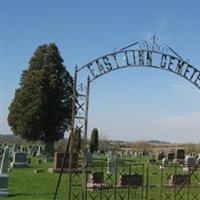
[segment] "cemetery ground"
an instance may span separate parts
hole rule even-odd
[[[113,157],[111,156],[112,152],[108,150],[103,153],[94,153],[92,159],[92,163],[87,166],[87,180],[84,182],[87,183],[87,200],[106,200],[110,199],[121,200],[129,200],[133,199],[138,200],[171,200],[180,187],[180,185],[172,185],[170,182],[172,175],[188,175],[189,172],[183,172],[183,165],[174,165],[172,161],[169,161],[166,168],[160,168],[163,159],[151,159],[156,157],[157,153],[161,151],[168,152],[174,151],[183,147],[181,146],[165,144],[159,144],[149,151],[149,155],[141,155],[130,147],[130,153],[127,154],[125,147],[121,145],[118,149],[113,150]],[[14,168],[9,171],[8,189],[9,195],[8,197],[0,197],[3,200],[49,200],[53,199],[59,175],[59,173],[51,173],[47,171],[55,165],[55,158],[49,162],[45,162],[45,157],[41,155],[38,157],[29,152],[26,157],[31,161],[28,167],[20,168]],[[191,180],[190,189],[187,183],[178,199],[185,200],[200,200],[200,167],[198,170],[192,175]],[[68,175],[69,174],[63,173],[57,197],[56,200],[62,200],[67,199]],[[81,193],[81,184],[82,178],[81,173],[73,174],[74,186],[72,192],[76,195]],[[102,182],[99,188],[91,188],[92,183],[91,176],[99,172],[103,174]],[[126,175],[136,176],[124,181],[126,183],[122,185],[122,175],[126,180]],[[186,154],[195,150],[190,144]],[[57,146],[56,151],[57,152],[65,151]],[[79,156],[79,166],[82,166],[82,158]],[[131,186],[131,184],[138,175],[139,179]],[[196,155],[198,155],[199,150],[196,146]],[[15,159],[15,157],[9,159],[11,163]],[[97,177],[96,182],[100,180],[102,178]],[[73,200],[77,200],[82,199],[74,197]],[[183,156],[180,150],[179,152],[179,156]],[[114,169],[112,166],[112,159],[114,162]],[[21,145],[20,152],[24,150]],[[12,149],[10,144],[10,150],[15,148],[15,144]],[[143,180],[142,182],[139,176],[142,176]],[[22,152],[17,154],[21,156]],[[134,144],[135,148],[138,145]],[[137,153],[135,156],[134,152]],[[128,182],[129,186],[126,185]]]
[[[53,199],[53,194],[55,191],[56,184],[58,179],[58,174],[52,174],[48,172],[48,167],[52,165],[52,164],[43,162],[42,164],[38,164],[38,158],[32,158],[31,157],[32,161],[29,167],[25,168],[16,168],[12,169],[9,173],[9,177],[8,186],[9,196],[7,197],[0,197],[0,199],[17,200],[46,200]],[[59,199],[66,199],[66,182],[67,178],[65,174],[64,174],[61,181],[60,189],[61,193],[59,193],[58,198]],[[40,170],[40,172],[38,173],[34,173],[34,170]]]
[[[13,168],[9,173],[9,177],[8,186],[9,196],[7,197],[0,197],[0,199],[11,200],[48,200],[53,199],[54,194],[59,174],[60,173],[50,173],[48,172],[48,168],[53,166],[53,163],[45,163],[44,161],[40,164],[39,165],[38,160],[42,158],[35,157],[31,157],[31,163],[29,167],[23,168]],[[62,200],[67,198],[67,189],[68,175],[63,173],[57,197],[57,200]],[[101,159],[106,160],[106,155],[105,157],[101,157],[100,159],[96,159],[96,163],[99,167],[99,163],[102,163]],[[147,161],[147,158],[142,158],[144,159],[140,159],[138,163],[143,163]],[[132,161],[136,162],[136,160],[128,159]],[[33,172],[38,169],[38,173]]]
[[[52,167],[53,163],[45,163],[44,160],[41,164],[37,163],[40,158],[35,157],[31,157],[32,162],[29,167],[25,168],[21,168],[17,169],[17,168],[12,169],[9,173],[9,181],[8,190],[10,195],[7,197],[0,197],[0,199],[17,200],[48,200],[53,199],[53,195],[55,191],[56,186],[59,174],[57,173],[49,173],[48,170],[49,167]],[[126,157],[119,159],[119,170],[129,170],[130,163],[131,164],[135,165],[133,171],[136,170],[139,174],[143,174],[145,178],[147,171],[147,165],[149,158],[148,156],[140,158]],[[157,163],[157,165],[152,165],[149,169],[149,173],[152,172],[152,178],[150,175],[149,178],[154,184],[159,186],[160,184],[161,172],[160,167],[160,163]],[[63,174],[58,193],[57,200],[62,200],[67,198],[67,182],[68,178],[67,174]],[[102,164],[107,157],[101,156],[100,158],[96,157],[93,162],[97,167],[96,169],[97,171],[101,169],[106,173],[105,169],[103,169]],[[145,180],[143,188],[139,187],[138,192],[141,193],[141,192],[145,194],[145,188],[146,182]],[[156,190],[151,189],[153,190],[148,192],[155,192],[155,194],[151,194],[152,198],[154,196],[156,200],[161,198],[157,196]],[[123,193],[127,193],[128,189],[123,189],[119,192]],[[89,191],[91,193],[100,194],[101,190],[97,192]],[[171,170],[171,174],[173,174],[173,169],[168,169],[168,175]],[[37,170],[40,172],[36,173],[33,171]],[[187,186],[184,192],[187,193]],[[106,190],[106,194],[109,194],[109,191]],[[114,191],[110,190],[111,194]],[[183,170],[178,168],[176,170]],[[115,199],[120,199],[120,195],[119,197]],[[200,174],[198,171],[198,177]],[[106,177],[104,174],[104,180]],[[117,176],[119,179],[119,174]],[[107,182],[109,183],[109,179]],[[123,165],[120,164],[123,163]],[[165,174],[162,175],[165,176]]]

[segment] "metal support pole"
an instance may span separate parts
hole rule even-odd
[[[73,143],[74,137],[73,139],[74,133],[74,126],[76,110],[76,92],[77,76],[77,68],[76,66],[75,71],[73,83],[73,95],[72,110],[71,127],[71,136],[69,152],[69,166],[68,183],[68,191],[67,200],[71,200],[72,186],[72,168],[73,152]]]
[[[60,184],[61,179],[62,177],[64,166],[66,159],[69,149],[71,137],[71,134],[70,134],[68,139],[67,144],[66,150],[64,156],[64,158],[62,162],[62,165],[58,180],[55,193],[54,196],[54,200],[56,200],[58,191]]]
[[[85,200],[87,199],[87,190],[86,175],[87,177],[86,170],[86,162],[87,146],[87,136],[88,120],[88,116],[89,104],[89,100],[90,84],[90,80],[89,76],[87,80],[86,97],[86,102],[85,113],[84,130],[84,135],[83,152],[83,168],[82,181],[83,179],[82,188],[83,186],[82,191],[82,199]]]

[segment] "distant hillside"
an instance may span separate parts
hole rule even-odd
[[[26,143],[26,141],[21,139],[21,138],[18,137],[14,135],[0,135],[0,143],[5,143],[12,144],[16,143],[21,144]]]
[[[156,140],[150,140],[146,142],[149,142],[147,143],[156,144],[172,144],[169,142]]]

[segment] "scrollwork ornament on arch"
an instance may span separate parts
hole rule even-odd
[[[142,50],[148,50],[148,42],[146,41],[143,41],[139,42],[138,46],[139,44],[139,49]]]

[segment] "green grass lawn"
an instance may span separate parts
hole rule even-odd
[[[90,170],[98,172],[100,171],[104,173],[104,180],[105,184],[110,185],[114,185],[115,182],[119,180],[120,174],[143,174],[144,178],[144,184],[142,187],[134,188],[127,188],[117,189],[117,193],[114,192],[115,188],[105,190],[87,191],[87,200],[114,199],[120,200],[122,196],[126,196],[125,200],[138,200],[145,199],[163,200],[167,199],[167,195],[170,196],[168,199],[173,199],[173,194],[179,189],[174,187],[170,187],[168,179],[174,172],[175,169],[178,174],[183,174],[182,167],[165,169],[161,175],[161,170],[159,169],[159,165],[151,166],[147,167],[146,163],[148,158],[143,159],[128,159],[124,162],[122,158],[118,163],[117,174],[113,174],[110,179],[106,173],[105,158],[104,160],[104,164],[101,163],[100,159],[95,159],[96,166],[91,167]],[[8,188],[9,192],[9,197],[0,198],[0,199],[17,200],[53,200],[55,190],[59,174],[53,174],[48,172],[48,168],[52,167],[53,163],[49,164],[43,163],[38,165],[38,158],[32,158],[32,162],[30,167],[21,169],[13,169],[9,174],[9,184]],[[196,194],[198,200],[200,199],[200,175],[199,170],[194,175],[191,180],[191,181],[195,187],[188,192],[187,186],[182,193],[183,197],[182,200],[188,200],[195,199],[194,197]],[[68,176],[65,174],[63,174],[58,193],[57,200],[67,200],[67,184]],[[74,179],[77,185],[81,183],[81,175]],[[78,192],[80,197],[81,186],[74,188],[76,195]],[[44,172],[35,173],[34,174],[34,170],[41,170]],[[149,188],[148,193],[146,193],[146,188]],[[163,179],[161,182],[161,177]]]
[[[17,169],[13,169],[9,174],[9,183],[8,187],[9,193],[9,197],[3,197],[0,199],[19,200],[48,200],[53,199],[53,194],[55,191],[56,186],[58,178],[58,174],[54,174],[50,173],[47,172],[48,168],[49,167],[53,165],[44,163],[42,164],[37,164],[37,159],[32,159],[32,162],[29,168]],[[67,176],[63,175],[60,186],[59,191],[58,198],[56,199],[61,200],[66,199],[66,186]],[[33,173],[35,169],[44,170],[44,172],[37,173]]]

